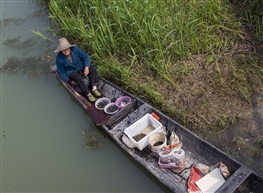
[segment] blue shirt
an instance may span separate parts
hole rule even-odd
[[[72,60],[72,64],[69,60],[61,51],[57,54],[56,59],[57,72],[63,81],[67,82],[69,79],[69,77],[68,77],[70,74],[79,70],[83,70],[87,65],[88,67],[92,64],[90,64],[90,59],[89,55],[80,49],[76,46],[72,46],[74,47],[70,47],[70,52]]]

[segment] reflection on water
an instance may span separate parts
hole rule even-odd
[[[56,46],[46,39],[42,39],[35,35],[32,30],[39,31],[44,34],[48,34],[44,29],[49,27],[49,21],[38,6],[29,1],[6,1],[0,0],[1,20],[1,28],[0,51],[1,57],[0,90],[1,114],[0,118],[1,134],[1,169],[1,192],[111,192],[168,192],[165,188],[130,158],[98,128],[91,122],[86,113],[74,99],[64,89],[54,75],[48,73],[49,67],[53,65],[54,59],[53,51]],[[38,72],[32,76],[27,76],[33,72]]]

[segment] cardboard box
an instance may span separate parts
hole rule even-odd
[[[162,125],[160,122],[155,119],[152,115],[148,114],[146,114],[146,115],[128,127],[124,132],[125,134],[130,140],[139,150],[143,150],[144,148],[148,146],[149,142],[148,141],[149,136],[154,133],[159,132],[161,131]]]

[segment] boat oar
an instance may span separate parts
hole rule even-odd
[[[77,92],[75,90],[72,86],[65,82],[61,80],[62,83],[71,90],[71,92],[77,96],[87,107],[86,109],[90,117],[97,126],[99,126],[109,121],[110,118],[103,112],[99,110],[96,108],[91,104],[81,95]]]

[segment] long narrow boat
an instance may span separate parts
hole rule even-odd
[[[89,103],[85,98],[69,85],[63,82],[57,74],[55,66],[51,69],[61,83],[76,99],[83,107],[87,112],[96,125],[102,127],[114,140],[119,146],[153,175],[173,192],[179,193],[194,192],[195,184],[191,182],[193,175],[193,168],[200,163],[206,166],[212,166],[222,162],[227,168],[230,174],[230,175],[220,187],[215,191],[218,192],[228,193],[251,192],[263,192],[263,178],[244,165],[233,159],[220,150],[213,146],[167,116],[150,105],[131,94],[108,81],[102,78],[100,78],[99,90],[101,91],[102,95],[109,98],[113,101],[123,96],[129,96],[133,101],[113,115],[109,115],[95,108],[94,104]],[[158,153],[154,152],[148,147],[141,150],[131,145],[127,140],[124,130],[140,120],[140,119],[147,114],[153,114],[158,116],[160,122],[169,134],[173,132],[179,137],[185,151],[184,166],[170,168],[164,167],[159,162],[160,157]]]

